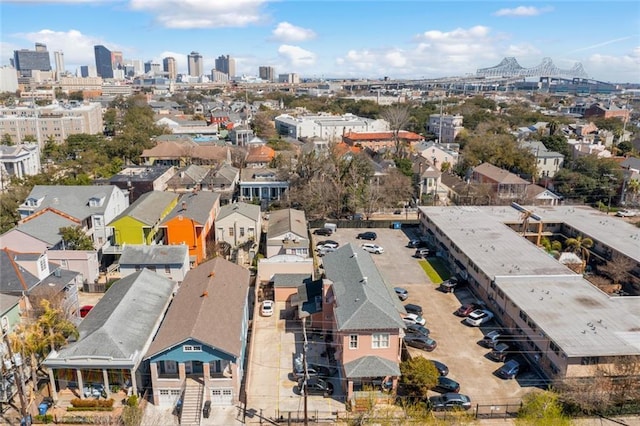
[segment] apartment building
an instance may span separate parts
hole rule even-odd
[[[428,131],[436,135],[439,143],[453,143],[457,135],[464,129],[463,124],[463,115],[431,114],[427,126],[427,131]]]
[[[285,114],[275,117],[275,125],[276,129],[280,135],[286,136],[297,139],[304,138],[311,138],[315,137],[337,142],[341,141],[343,135],[353,132],[384,132],[389,131],[389,123],[382,119],[376,119],[362,118],[352,114],[349,113],[338,116],[327,114],[296,116]]]

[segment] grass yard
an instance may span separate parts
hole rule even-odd
[[[418,260],[420,265],[427,275],[432,283],[439,284],[446,280],[450,278],[450,273],[448,269],[443,262],[439,259],[435,257],[431,257],[427,259]]]

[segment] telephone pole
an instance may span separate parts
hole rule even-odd
[[[31,426],[31,417],[28,415],[26,398],[24,390],[24,385],[23,362],[20,353],[14,354],[11,348],[11,345],[8,337],[9,331],[8,326],[3,328],[3,337],[9,357],[9,362],[13,371],[20,401],[20,405],[21,419],[26,421],[25,426]]]
[[[303,385],[304,393],[303,391],[304,405],[304,425],[307,426],[308,424],[308,377],[307,354],[307,346],[306,321],[306,314],[302,319],[303,341],[303,364],[304,374]]]

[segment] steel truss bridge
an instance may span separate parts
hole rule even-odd
[[[562,69],[557,67],[553,62],[551,58],[545,57],[539,65],[531,68],[525,68],[520,65],[514,57],[505,57],[498,65],[491,67],[478,69],[475,76],[482,77],[558,77],[568,79],[581,78],[586,79],[588,76],[581,63],[576,63],[571,69]]]

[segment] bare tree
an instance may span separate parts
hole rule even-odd
[[[411,118],[410,107],[408,104],[395,104],[381,111],[381,117],[388,122],[393,135],[395,146],[395,152],[399,157],[404,158],[407,152],[406,148],[399,137],[399,133],[409,122]]]
[[[622,284],[628,276],[635,266],[635,262],[628,257],[618,253],[613,253],[611,260],[607,261],[605,264],[598,266],[598,271],[609,277],[615,284]]]

